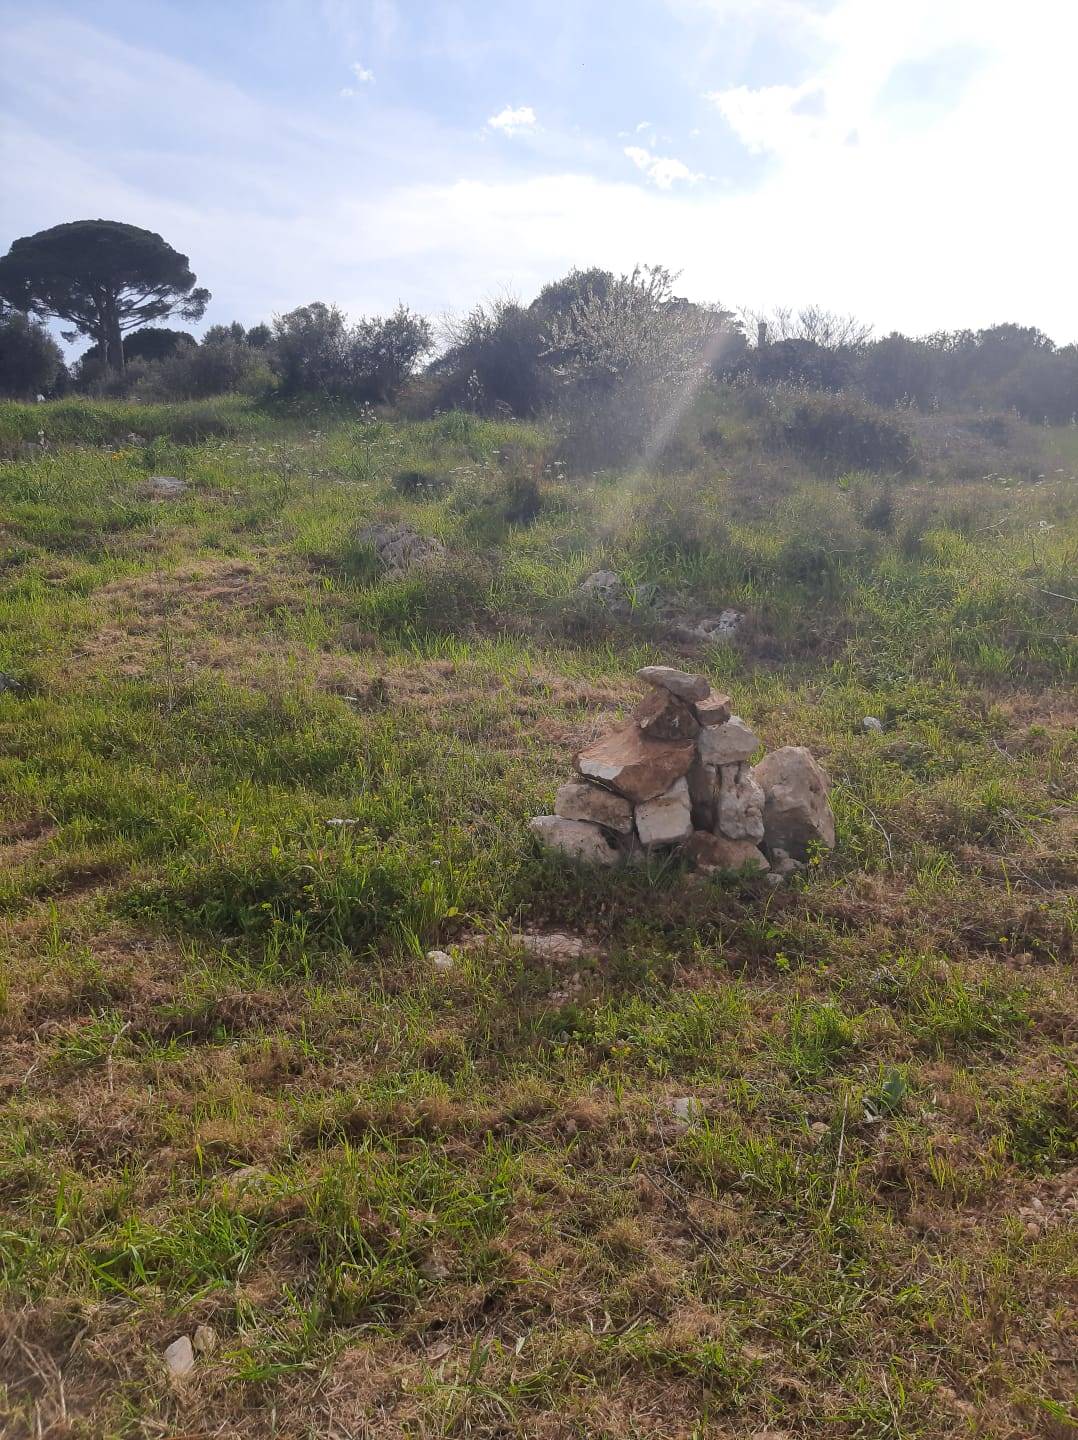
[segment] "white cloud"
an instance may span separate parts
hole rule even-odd
[[[537,118],[534,109],[530,106],[511,107],[506,105],[498,114],[491,116],[487,122],[490,128],[499,131],[510,138],[519,132],[532,129],[536,126]]]
[[[356,61],[350,66],[351,70],[357,81],[361,84],[366,84],[371,83],[375,80],[374,72],[370,69],[366,67],[360,62]]]
[[[678,181],[686,182],[691,185],[697,183],[703,176],[690,170],[682,161],[672,157],[658,157],[643,147],[635,146],[626,146],[623,153],[660,189],[669,190]]]

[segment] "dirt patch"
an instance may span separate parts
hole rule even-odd
[[[48,815],[36,815],[21,820],[8,822],[0,825],[0,865],[16,867],[26,862],[57,833],[58,828]]]

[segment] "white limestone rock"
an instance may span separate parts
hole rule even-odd
[[[763,814],[765,801],[764,792],[754,778],[753,769],[749,764],[743,762],[720,767],[717,801],[717,831],[730,840],[747,840],[757,843],[763,840],[765,831]]]
[[[614,846],[600,827],[587,822],[568,819],[555,815],[542,815],[529,820],[529,827],[543,845],[575,860],[605,865],[616,865],[621,858],[621,852]]]
[[[660,796],[636,806],[635,813],[636,830],[642,844],[646,847],[679,843],[692,833],[692,813],[689,787],[683,776]]]
[[[633,822],[631,801],[601,786],[582,780],[570,780],[559,787],[555,798],[554,813],[559,817],[602,825],[621,834],[631,834]]]
[[[706,727],[702,730],[697,742],[701,760],[706,764],[721,767],[749,760],[760,744],[759,739],[740,716],[734,715],[726,723]]]
[[[828,798],[829,782],[826,774],[806,747],[787,746],[768,754],[755,768],[755,777],[765,794],[764,816],[765,838],[768,849],[773,855],[779,848],[795,859],[806,860],[812,843],[819,843],[831,850],[835,844],[835,822]]]

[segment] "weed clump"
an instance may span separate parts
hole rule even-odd
[[[790,397],[780,391],[774,401],[770,429],[773,440],[805,456],[809,462],[833,474],[857,468],[876,471],[904,471],[911,467],[915,458],[912,437],[907,427],[897,415],[851,394],[809,393],[794,392]]]

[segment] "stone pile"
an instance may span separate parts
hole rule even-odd
[[[558,788],[553,814],[534,817],[529,826],[543,844],[576,859],[609,865],[638,861],[679,847],[701,871],[746,870],[786,875],[802,866],[814,845],[834,848],[835,824],[828,798],[828,777],[806,748],[791,745],[769,753],[754,766],[750,763],[761,742],[741,717],[732,713],[731,697],[713,692],[706,678],[661,665],[636,672],[650,688],[629,722],[580,751],[575,758],[576,777]]]

